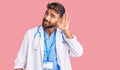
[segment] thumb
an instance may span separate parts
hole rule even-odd
[[[57,27],[59,27],[61,25],[61,21],[58,21],[57,23]]]

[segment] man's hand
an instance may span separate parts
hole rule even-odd
[[[69,27],[70,17],[69,19],[68,14],[65,13],[62,18],[60,22],[58,24],[58,28],[59,28],[63,31],[68,31]]]
[[[73,37],[69,30],[70,16],[69,18],[68,14],[65,13],[62,18],[60,22],[58,24],[58,28],[62,30],[67,38],[73,38]]]

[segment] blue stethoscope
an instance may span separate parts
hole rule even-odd
[[[38,34],[39,38],[41,38],[41,34],[40,29],[41,26],[38,26],[37,30],[34,35],[34,40]],[[63,32],[61,32],[62,36],[63,41],[65,39],[64,36]]]
[[[41,38],[40,27],[42,26],[38,26],[37,30],[34,35],[34,40],[38,34],[39,38]]]

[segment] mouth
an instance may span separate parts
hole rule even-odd
[[[47,21],[45,20],[43,21],[45,25],[49,25],[50,23]]]
[[[44,21],[45,24],[50,24],[46,21]]]

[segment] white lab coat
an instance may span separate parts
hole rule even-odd
[[[41,25],[40,30],[41,36],[40,38],[38,34],[34,39],[34,35],[37,29],[37,27],[31,29],[27,31],[24,37],[21,47],[19,51],[16,59],[15,60],[15,64],[14,69],[20,68],[24,68],[22,69],[26,68],[26,70],[42,70],[43,61],[44,47],[44,41],[43,28]],[[65,39],[63,40],[61,32],[62,32],[61,30],[57,28],[56,37],[56,48],[57,54],[58,64],[60,65],[60,69],[63,70],[72,70],[70,62],[69,55],[77,57],[82,55],[83,53],[83,49],[81,45],[77,40],[75,36],[72,37],[74,37],[73,39],[69,39],[65,37],[65,34],[64,37]]]

